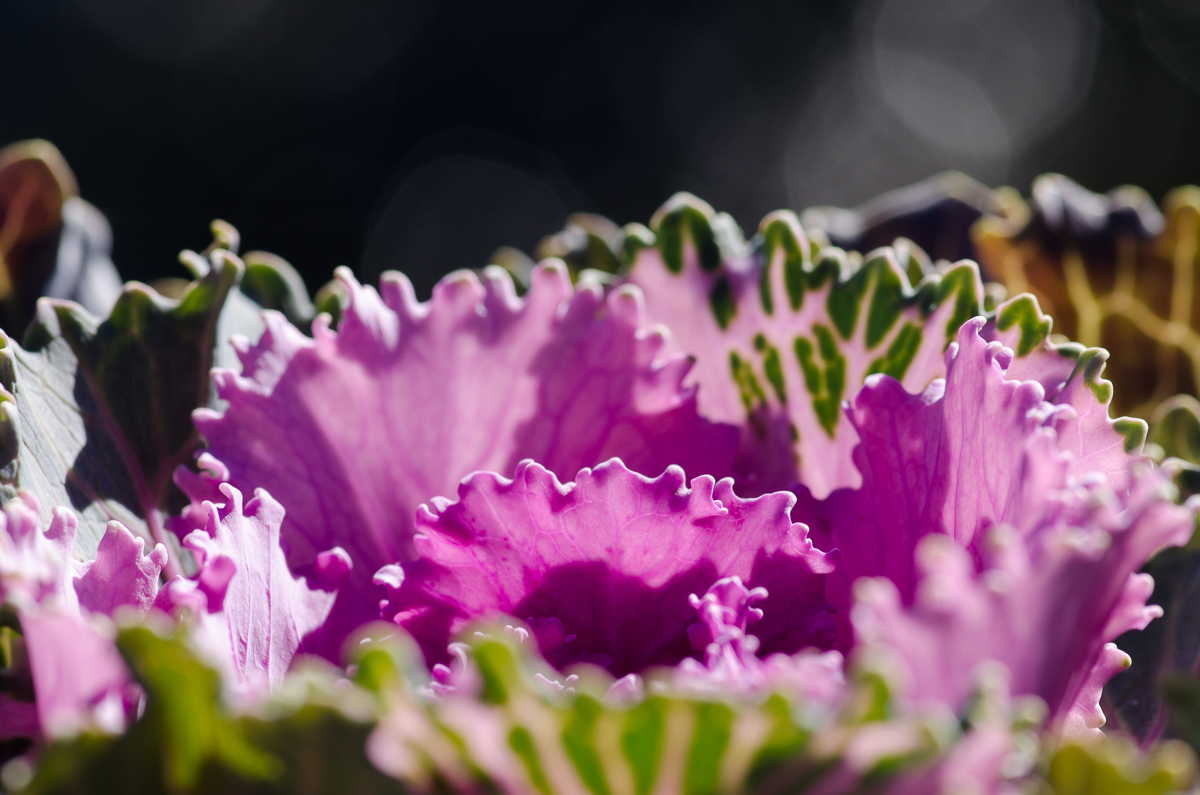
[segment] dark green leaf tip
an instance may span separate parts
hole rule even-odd
[[[667,268],[673,273],[683,273],[685,237],[690,240],[703,270],[710,272],[718,270],[721,264],[721,254],[712,226],[712,220],[715,214],[711,206],[691,194],[679,193],[674,196],[657,211],[649,226],[657,236],[657,244]]]
[[[1113,422],[1113,429],[1124,438],[1124,451],[1132,455],[1141,451],[1147,438],[1148,425],[1144,420],[1127,417],[1120,417]]]
[[[1053,323],[1049,317],[1041,313],[1035,298],[1028,294],[1022,294],[1006,302],[998,307],[996,318],[997,328],[1001,331],[1006,331],[1015,326],[1019,327],[1020,335],[1016,353],[1020,357],[1027,356],[1040,346],[1048,337]]]
[[[844,258],[839,264],[841,272],[836,277],[826,301],[827,311],[834,327],[843,339],[848,339],[852,336],[857,323],[862,300],[866,292],[871,274],[871,270],[863,267],[852,268]]]
[[[623,227],[624,237],[622,243],[621,255],[623,263],[626,267],[632,264],[641,250],[655,247],[657,240],[656,235],[645,225],[638,223],[631,223]]]
[[[945,325],[946,347],[956,338],[959,328],[968,320],[981,314],[983,287],[978,267],[975,263],[964,260],[952,266],[941,274],[941,278],[936,287],[936,305],[940,306],[949,300],[953,302],[953,309]]]
[[[792,310],[798,311],[803,301],[805,276],[808,269],[808,259],[809,243],[795,214],[789,211],[777,211],[766,216],[760,224],[759,239],[759,253],[762,271],[761,286],[763,305],[768,315],[772,313],[774,303],[770,288],[769,276],[778,252],[782,254],[783,281]]]
[[[241,283],[242,292],[261,307],[281,312],[297,327],[304,328],[313,318],[315,311],[303,279],[293,266],[281,257],[267,252],[253,251],[246,254],[243,259],[245,270]]]
[[[1108,405],[1112,397],[1112,384],[1101,377],[1109,355],[1105,349],[1099,348],[1086,348],[1078,357],[1071,378],[1080,377],[1093,393],[1098,402],[1102,405]]]

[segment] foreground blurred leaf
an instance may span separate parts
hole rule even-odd
[[[366,759],[364,748],[370,728],[361,705],[371,703],[363,693],[357,700],[333,689],[334,678],[327,674],[307,678],[296,674],[291,700],[269,704],[261,717],[232,717],[221,702],[219,674],[199,661],[180,638],[162,636],[140,626],[120,632],[118,644],[146,693],[145,715],[121,737],[88,734],[50,746],[25,793],[129,793],[135,795],[170,793],[344,793],[369,795],[403,791],[399,783],[376,771]],[[349,712],[334,704],[339,700],[358,707]]]
[[[1163,743],[1143,758],[1132,743],[1118,738],[1110,738],[1105,741],[1089,745],[1068,745],[1058,750],[1051,758],[1046,779],[1054,795],[1162,795],[1183,790],[1195,776],[1195,762],[1189,751],[1178,743]]]

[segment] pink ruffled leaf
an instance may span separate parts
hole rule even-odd
[[[16,608],[35,697],[36,727],[49,736],[71,734],[87,727],[120,732],[137,704],[128,670],[113,642],[114,628],[107,617],[120,610],[144,616],[156,597],[160,573],[167,559],[166,549],[160,544],[143,557],[144,542],[119,523],[110,522],[93,561],[83,563],[73,558],[78,520],[74,512],[55,507],[50,525],[44,532],[39,526],[37,500],[27,492],[5,504],[0,532],[0,599]]]
[[[815,500],[807,489],[800,486],[793,518],[809,525],[818,548],[842,550],[842,564],[829,581],[830,598],[838,610],[840,648],[848,648],[854,638],[848,621],[852,582],[861,577],[885,576],[894,583],[905,603],[911,600],[916,582],[914,555],[919,540],[932,533],[948,534],[967,550],[978,568],[989,528],[1006,523],[1026,536],[1047,524],[1061,509],[1061,492],[1073,478],[1102,478],[1118,491],[1128,486],[1128,468],[1141,458],[1125,453],[1120,421],[1109,420],[1094,393],[1107,385],[1093,366],[1075,366],[1068,381],[1057,388],[1055,402],[1047,401],[1040,382],[1009,379],[1005,371],[1013,366],[1013,352],[997,341],[987,342],[979,333],[987,330],[983,317],[964,324],[945,356],[947,375],[914,396],[889,376],[872,375],[847,411],[861,441],[854,458],[863,479],[862,488],[837,490],[824,500]]]
[[[296,654],[309,650],[306,640],[328,620],[336,597],[336,589],[351,568],[343,550],[335,549],[319,555],[317,562],[299,575],[290,570],[280,543],[280,530],[285,516],[283,507],[261,488],[254,498],[244,504],[241,492],[227,483],[219,484],[223,503],[202,502],[207,518],[204,529],[192,530],[183,542],[194,553],[199,569],[194,578],[174,577],[160,592],[156,606],[168,613],[188,612],[197,623],[196,640],[231,678],[231,686],[242,692],[252,694],[280,684]]]
[[[393,272],[382,277],[380,291],[359,285],[345,269],[338,272],[352,299],[336,334],[318,323],[310,341],[276,314],[267,313],[263,339],[243,352],[244,375],[218,370],[214,375],[220,397],[230,404],[224,413],[198,410],[194,418],[213,455],[227,466],[231,484],[265,488],[289,509],[282,530],[293,566],[308,566],[319,551],[340,545],[355,564],[336,610],[340,629],[322,641],[322,653],[337,658],[345,631],[378,616],[379,591],[371,586],[370,575],[384,565],[414,558],[412,517],[418,505],[436,495],[453,493],[460,479],[477,469],[511,473],[519,460],[532,456],[563,477],[617,455],[635,470],[656,476],[671,463],[720,476],[728,471],[737,445],[737,430],[698,417],[694,391],[680,386],[690,364],[684,356],[666,356],[667,335],[646,323],[638,289],[629,286],[604,297],[596,285],[573,289],[562,265],[551,260],[535,269],[528,294],[517,299],[510,277],[497,267],[484,270],[482,281],[470,272],[451,273],[436,286],[430,303],[417,303],[407,278]]]
[[[793,497],[783,492],[745,501],[733,494],[732,481],[700,476],[687,489],[682,470],[674,466],[653,481],[635,473],[616,460],[580,471],[574,483],[562,485],[550,471],[533,462],[522,462],[511,481],[490,473],[474,474],[460,486],[458,503],[437,499],[417,512],[419,560],[383,570],[378,579],[390,591],[386,614],[414,636],[431,662],[446,662],[446,643],[470,622],[503,614],[528,617],[536,632],[551,618],[558,647],[541,649],[549,661],[560,666],[579,659],[607,658],[610,670],[619,677],[653,664],[675,664],[708,642],[707,632],[688,629],[697,622],[687,596],[705,591],[717,579],[736,576],[771,594],[762,604],[766,616],[754,627],[764,652],[791,652],[808,645],[827,646],[833,641],[831,616],[824,595],[824,576],[835,567],[837,556],[813,549],[804,526],[792,524],[788,517]]]
[[[1159,470],[1134,471],[1131,490],[1122,496],[1098,480],[1064,486],[1057,508],[1026,533],[1008,524],[989,528],[985,542],[975,546],[983,560],[979,567],[968,549],[944,534],[930,534],[917,548],[917,583],[910,607],[905,605],[894,583],[884,578],[861,580],[854,612],[855,629],[863,641],[887,647],[904,662],[908,677],[908,696],[916,701],[935,700],[958,710],[970,693],[974,675],[984,661],[999,661],[1009,670],[1013,695],[1037,695],[1047,703],[1060,731],[1078,734],[1097,729],[1105,719],[1097,704],[1103,683],[1128,664],[1128,657],[1110,644],[1121,632],[1143,628],[1162,611],[1145,603],[1152,585],[1138,570],[1157,549],[1186,541],[1194,519],[1193,512],[1173,503],[1166,479]]]

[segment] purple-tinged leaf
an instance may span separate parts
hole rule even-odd
[[[827,646],[833,641],[832,622],[824,595],[824,577],[836,564],[836,557],[813,549],[804,527],[788,520],[793,497],[783,492],[747,501],[734,495],[731,481],[698,476],[687,489],[682,469],[672,467],[654,481],[634,473],[615,460],[580,472],[574,483],[563,485],[541,465],[523,461],[511,481],[490,473],[475,473],[459,487],[459,502],[438,499],[418,511],[416,544],[421,557],[413,562],[385,568],[377,577],[391,592],[386,613],[416,638],[430,662],[447,662],[446,644],[470,622],[505,614],[528,618],[547,660],[559,666],[581,659],[602,663],[619,677],[654,664],[675,664],[712,640],[688,603],[688,595],[705,592],[716,580],[734,576],[771,594],[761,603],[766,615],[754,628],[763,652],[793,652],[808,645]]]
[[[864,481],[860,489],[841,489],[820,501],[800,486],[793,518],[809,525],[817,548],[842,550],[842,563],[829,580],[830,599],[838,609],[839,648],[848,649],[854,638],[848,623],[852,583],[859,577],[884,576],[893,581],[905,603],[912,599],[915,584],[914,553],[922,537],[936,532],[952,536],[980,566],[989,527],[1011,525],[1026,537],[1054,518],[1070,479],[1098,477],[1119,493],[1127,487],[1129,465],[1142,458],[1125,453],[1130,436],[1144,439],[1144,424],[1131,431],[1106,417],[1106,406],[1096,398],[1112,390],[1100,377],[1101,352],[1086,351],[1052,403],[1038,381],[1008,381],[1006,371],[1013,363],[1012,350],[982,338],[983,318],[964,324],[946,354],[947,379],[934,381],[921,395],[909,394],[896,380],[880,375],[870,378],[847,412],[861,440],[854,459]]]
[[[1093,728],[1100,719],[1094,704],[1104,677],[1112,675],[1115,657],[1104,646],[1125,630],[1143,627],[1158,611],[1144,606],[1152,584],[1135,573],[1158,549],[1187,542],[1194,513],[1172,503],[1169,479],[1144,457],[1125,453],[1125,438],[1094,393],[1105,393],[1096,357],[1086,352],[1052,403],[1039,382],[1006,379],[1013,352],[979,336],[983,318],[965,324],[946,355],[947,378],[912,396],[887,376],[871,377],[848,411],[862,441],[854,456],[865,480],[860,490],[841,490],[820,503],[803,491],[792,517],[810,523],[817,547],[842,551],[842,565],[828,580],[830,598],[841,616],[855,615],[855,631],[864,639],[892,647],[909,665],[914,699],[935,699],[958,709],[969,693],[976,666],[989,659],[1003,662],[1011,672],[1013,695],[1038,695],[1065,726]],[[860,586],[859,605],[849,611],[851,584],[860,577],[879,577]]]
[[[336,588],[349,570],[349,559],[339,548],[318,555],[314,566],[299,577],[290,571],[280,544],[280,528],[284,519],[284,508],[261,488],[244,506],[241,492],[227,483],[217,484],[223,502],[204,501],[207,489],[197,488],[193,496],[206,516],[204,528],[191,531],[183,542],[194,554],[199,568],[196,578],[175,577],[159,591],[157,606],[168,613],[188,613],[197,623],[196,641],[231,680],[230,687],[252,696],[278,686],[296,654],[306,650],[305,639],[327,620],[336,596]]]
[[[118,732],[136,705],[129,687],[129,674],[113,643],[113,627],[102,618],[121,608],[144,616],[156,596],[159,576],[168,554],[161,544],[143,558],[143,541],[119,523],[112,521],[99,545],[97,559],[84,564],[72,557],[78,518],[69,510],[57,507],[45,532],[39,526],[37,501],[30,493],[23,493],[5,505],[0,530],[0,600],[16,609],[34,691],[38,726],[48,735],[70,734],[89,726]]]
[[[319,551],[339,545],[348,552],[355,566],[319,649],[337,659],[345,632],[378,615],[379,590],[371,586],[371,575],[382,566],[414,558],[412,516],[418,505],[434,496],[452,493],[461,478],[478,469],[511,473],[518,460],[532,456],[563,477],[617,455],[635,470],[655,475],[674,463],[717,475],[727,473],[737,442],[737,429],[708,422],[697,416],[694,391],[679,386],[690,364],[683,356],[664,357],[667,341],[663,331],[646,326],[639,290],[625,287],[606,297],[595,284],[573,291],[563,266],[552,261],[535,269],[528,294],[518,300],[508,275],[497,267],[484,270],[482,282],[468,271],[449,275],[436,286],[430,303],[418,304],[405,276],[385,274],[379,292],[357,284],[347,270],[338,272],[352,299],[336,333],[318,324],[310,340],[276,314],[266,314],[267,329],[259,343],[243,352],[244,375],[217,370],[218,395],[230,403],[223,414],[201,409],[194,417],[213,455],[227,466],[232,485],[265,488],[288,508],[282,532],[293,566],[309,566]]]
[[[672,329],[672,348],[698,357],[689,382],[699,385],[699,410],[707,418],[743,427],[743,441],[736,468],[739,492],[760,493],[803,483],[819,498],[840,487],[856,487],[862,482],[850,456],[858,437],[840,409],[871,373],[882,372],[898,377],[909,391],[920,391],[943,373],[942,354],[960,324],[980,311],[983,290],[975,266],[964,262],[931,275],[915,290],[892,250],[883,248],[864,259],[831,248],[820,251],[814,264],[810,245],[792,213],[767,215],[752,246],[743,244],[732,220],[687,194],[679,194],[660,210],[651,225],[657,234],[655,246],[637,251],[627,278],[644,289],[648,316]]]
[[[1129,657],[1110,643],[1123,632],[1143,628],[1162,611],[1145,603],[1154,585],[1148,575],[1135,573],[1158,548],[1185,540],[1195,516],[1172,502],[1162,473],[1150,469],[1137,475],[1128,495],[1120,496],[1096,482],[1071,486],[1062,491],[1058,508],[1031,533],[1003,526],[990,530],[981,572],[967,550],[943,534],[927,536],[917,549],[918,580],[911,607],[905,607],[894,584],[883,578],[864,580],[856,587],[855,628],[865,642],[886,646],[904,662],[908,678],[907,696],[915,701],[934,700],[960,710],[970,693],[973,674],[984,661],[1000,661],[1009,670],[1013,695],[1037,695],[1048,704],[1052,721],[1064,732],[1081,735],[1105,723],[1097,703],[1103,683],[1129,664]]]

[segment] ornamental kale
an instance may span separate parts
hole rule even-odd
[[[1155,793],[1183,786],[1193,773],[1190,751],[1168,742],[1142,757],[1103,732],[1102,687],[1132,661],[1112,641],[1162,615],[1142,566],[1162,548],[1189,543],[1197,505],[1179,501],[1172,474],[1143,453],[1145,422],[1110,418],[1105,351],[1050,339],[1051,322],[1031,295],[998,300],[970,261],[933,263],[908,242],[859,256],[808,238],[792,213],[772,213],[749,242],[729,217],[682,193],[650,221],[613,234],[615,275],[544,261],[517,282],[501,267],[449,274],[422,304],[403,274],[385,273],[377,288],[336,272],[346,303],[298,328],[308,301],[269,295],[291,269],[261,259],[253,285],[235,286],[246,270],[228,228],[210,251],[186,258],[198,280],[176,300],[129,286],[106,321],[68,303],[44,300],[25,347],[7,338],[0,409],[10,500],[0,536],[0,593],[5,605],[0,739],[26,737],[32,749],[5,768],[5,785],[35,792],[97,791],[99,779],[146,791],[337,789],[337,776],[298,774],[346,737],[358,738],[337,763],[365,789],[608,793],[776,791],[1001,792],[1144,784]],[[124,516],[74,549],[77,517]],[[141,759],[157,785],[111,773]],[[150,395],[126,393],[137,373],[149,374]],[[214,363],[211,394],[189,378]],[[307,762],[282,737],[313,744]]]

